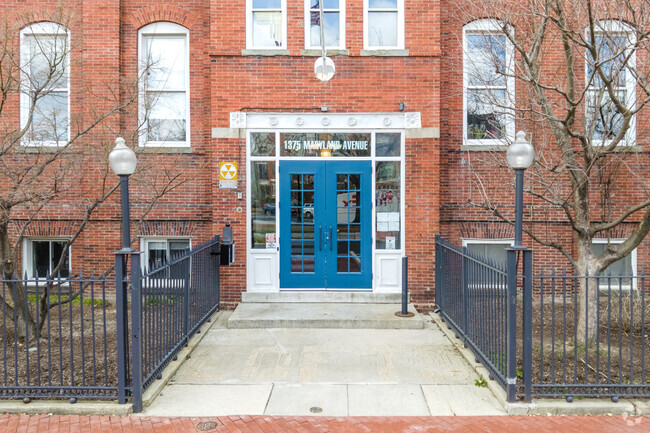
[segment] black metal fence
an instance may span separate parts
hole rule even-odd
[[[2,342],[2,368],[0,390],[0,398],[25,398],[42,397],[100,399],[111,399],[117,397],[118,389],[116,364],[115,308],[107,300],[107,288],[114,288],[114,278],[94,276],[52,280],[7,278],[3,275],[1,282],[2,316],[0,335]],[[46,303],[52,306],[47,311],[43,309]]]
[[[650,284],[643,273],[637,276],[587,275],[553,271],[532,276],[532,250],[511,248],[508,252],[508,263],[505,269],[486,258],[477,257],[437,236],[436,243],[436,302],[442,317],[490,372],[491,376],[507,391],[509,402],[521,397],[527,401],[534,397],[564,397],[570,400],[574,397],[643,397],[650,397],[650,351],[647,347],[650,327]]]
[[[123,404],[129,394],[133,397],[135,408],[141,407],[142,392],[160,375],[162,370],[219,307],[219,237],[178,255],[155,269],[140,272],[140,254],[129,250],[117,252],[115,274],[51,280],[8,278],[0,279],[0,294],[2,298],[0,333],[3,360],[0,364],[0,398],[56,398],[117,399]],[[131,256],[131,279],[126,278],[127,256]],[[46,302],[54,306],[47,311],[41,306]]]
[[[629,397],[650,396],[650,351],[647,334],[650,330],[650,308],[649,283],[643,273],[637,276],[606,275],[582,276],[553,270],[534,277],[534,287],[538,292],[533,307],[534,314],[533,333],[533,365],[532,390],[534,396],[560,396],[564,397],[585,396]],[[580,299],[581,294],[591,300],[592,310],[591,321],[588,315],[589,304],[581,304]],[[580,318],[580,308],[584,308],[584,314]],[[590,291],[597,296],[589,297]]]

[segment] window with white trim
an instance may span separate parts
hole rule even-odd
[[[345,48],[345,0],[323,0],[323,12],[325,25],[324,30],[325,42],[325,46],[329,48],[341,49]],[[309,23],[305,27],[306,31],[305,36],[305,44],[306,48],[321,48],[320,19],[320,7],[319,0],[305,0],[305,23]]]
[[[33,24],[21,30],[20,35],[21,80],[20,107],[20,119],[21,129],[28,128],[22,140],[22,145],[41,146],[64,146],[69,142],[70,120],[70,34],[66,28],[56,23],[44,22]]]
[[[462,243],[467,248],[468,252],[477,256],[489,258],[493,263],[505,266],[507,262],[507,248],[513,247],[514,241],[509,239],[464,239]]]
[[[148,271],[154,270],[165,264],[170,262],[179,256],[187,249],[191,247],[190,239],[184,238],[143,238],[141,242],[144,253],[144,257],[143,264]],[[180,278],[184,276],[183,269],[183,264],[172,265],[169,270],[169,278]],[[160,275],[160,278],[167,278],[167,275]]]
[[[630,67],[634,68],[636,61],[636,52],[633,48],[635,44],[635,34],[629,26],[617,21],[603,21],[596,23],[596,32],[594,37],[596,53],[596,58],[591,51],[587,50],[586,59],[585,78],[587,85],[586,127],[589,132],[593,131],[592,140],[593,145],[607,145],[621,130],[623,126],[623,116],[615,103],[615,99],[628,109],[634,109],[636,96],[636,81],[630,71]],[[634,117],[620,145],[633,144],[636,137]],[[609,81],[613,90],[614,100],[605,86]],[[603,73],[604,78],[599,74],[598,69]],[[587,35],[589,41],[591,36]],[[595,67],[600,64],[600,68]]]
[[[513,246],[514,241],[510,239],[463,239],[462,244],[467,250],[470,255],[481,261],[478,262],[469,261],[468,277],[469,279],[468,284],[473,287],[478,288],[496,288],[505,289],[506,285],[506,281],[502,272],[495,270],[489,265],[494,265],[504,270],[507,265],[507,249]],[[488,265],[483,265],[484,261],[490,264]]]
[[[404,49],[404,0],[364,0],[364,47],[367,49]]]
[[[286,34],[286,0],[246,0],[247,10],[247,40],[246,44],[248,49],[280,49],[285,48]]]
[[[23,243],[23,272],[27,273],[27,278],[36,278],[43,279],[51,275],[58,264],[64,251],[65,251],[67,242],[65,239],[45,238],[26,238]],[[58,272],[54,277],[69,278],[71,272],[70,253],[69,246],[68,251],[63,263]]]
[[[635,248],[631,253],[608,266],[605,270],[600,273],[601,277],[598,284],[602,288],[607,288],[611,286],[612,289],[619,289],[619,283],[621,287],[628,289],[635,286],[634,278],[623,278],[626,277],[633,277],[637,275],[637,259],[636,257],[637,251]],[[600,239],[592,239],[592,250],[596,257],[600,256],[607,248],[609,244],[621,244],[625,239],[608,239],[604,238]]]
[[[463,29],[463,59],[464,83],[463,96],[464,118],[464,143],[471,144],[503,145],[514,139],[514,80],[512,76],[513,68],[513,48],[511,43],[503,32],[501,23],[494,20],[479,20],[467,24]]]
[[[189,146],[190,117],[189,106],[189,33],[187,29],[174,23],[160,22],[143,27],[140,31],[139,64],[142,87],[139,110],[141,127],[140,144],[148,146]]]

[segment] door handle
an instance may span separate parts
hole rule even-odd
[[[322,250],[323,243],[322,236],[322,226],[319,226],[319,250],[323,251]]]
[[[333,241],[332,230],[332,226],[330,226],[330,232],[329,237],[330,241],[329,245],[330,247],[330,251],[332,251],[333,247]]]

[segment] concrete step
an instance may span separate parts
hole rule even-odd
[[[322,291],[286,291],[284,292],[262,293],[246,292],[242,293],[242,302],[245,303],[362,303],[385,304],[397,304],[401,303],[401,293],[383,293],[361,292],[344,292]]]
[[[401,310],[401,306],[397,304],[341,303],[310,302],[306,303],[289,302],[283,303],[279,302],[253,303],[243,302],[237,307],[228,320],[228,328],[345,328],[354,329],[423,329],[425,322],[411,304],[408,311],[414,313],[413,317],[402,318],[394,315]]]

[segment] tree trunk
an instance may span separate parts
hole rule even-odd
[[[587,347],[593,346],[596,342],[596,332],[599,325],[597,321],[599,294],[598,282],[596,277],[598,270],[597,262],[594,256],[591,244],[591,239],[587,241],[579,241],[578,250],[578,260],[579,290],[577,310],[578,320],[577,337],[579,344],[583,344]]]
[[[15,322],[17,334],[16,338],[27,341],[36,337],[37,333],[36,325],[33,312],[26,300],[26,287],[18,281],[14,283],[6,285],[7,291],[13,302],[14,315],[6,318]],[[19,280],[21,277],[16,275],[16,267],[13,258],[12,250],[8,230],[8,215],[4,214],[0,218],[0,257],[2,270],[6,279],[14,279]],[[2,299],[2,302],[7,302],[7,299]]]

